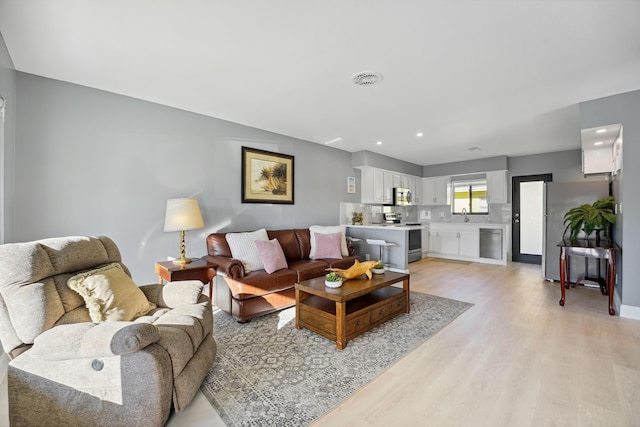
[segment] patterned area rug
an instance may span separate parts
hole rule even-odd
[[[472,304],[411,291],[411,311],[409,315],[402,314],[347,343],[346,349],[337,350],[334,343],[308,330],[295,328],[295,307],[258,318],[246,324],[239,324],[224,312],[214,312],[214,332],[218,347],[216,361],[200,388],[227,426],[304,426],[330,410],[355,391],[376,377],[398,360],[428,339],[469,308]]]

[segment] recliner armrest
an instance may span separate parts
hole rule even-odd
[[[163,284],[144,285],[139,287],[143,292],[148,300],[153,303],[158,307],[173,308],[183,305],[197,304],[201,295],[204,286],[203,283],[197,280],[186,280],[182,281],[176,281]]]
[[[114,321],[99,324],[89,323],[83,323],[60,325],[46,331],[35,339],[33,347],[27,352],[33,357],[50,360],[59,360],[92,357],[103,357],[128,354],[138,351],[160,340],[160,334],[157,327],[148,323],[139,323]]]

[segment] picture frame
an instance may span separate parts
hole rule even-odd
[[[347,193],[356,193],[356,178],[354,177],[347,177]]]
[[[242,146],[242,165],[241,169],[242,179],[242,203],[290,204],[294,204],[294,156],[261,150]]]

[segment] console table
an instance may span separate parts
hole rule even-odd
[[[605,280],[606,291],[609,297],[609,315],[615,315],[615,310],[613,306],[613,298],[615,286],[616,270],[616,264],[615,257],[616,251],[620,250],[619,246],[613,242],[609,242],[605,240],[598,242],[588,239],[577,239],[573,241],[564,238],[558,245],[560,248],[560,272],[561,298],[559,302],[559,306],[564,306],[565,300],[565,289],[569,289],[569,260],[571,256],[579,256],[598,259],[598,264],[600,259],[607,259],[607,266]],[[598,276],[597,281],[601,280]]]

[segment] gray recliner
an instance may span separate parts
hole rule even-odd
[[[184,409],[194,397],[212,364],[216,353],[211,302],[202,292],[202,283],[195,281],[174,282],[164,285],[155,284],[140,287],[147,299],[158,307],[145,315],[131,321],[112,321],[93,323],[82,297],[67,287],[67,280],[78,273],[117,263],[130,275],[114,242],[107,237],[63,237],[31,242],[0,245],[0,342],[11,359],[8,370],[10,426],[161,426],[168,420],[172,405],[177,412]]]

